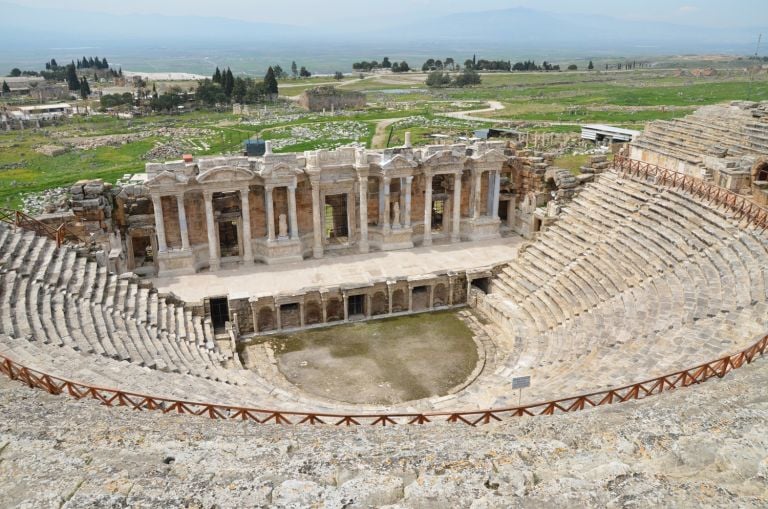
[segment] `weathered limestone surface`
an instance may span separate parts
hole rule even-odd
[[[686,174],[713,180],[716,184],[736,192],[750,192],[750,171],[757,158],[768,153],[768,102],[733,101],[729,104],[706,106],[685,117],[668,121],[657,121],[649,123],[641,135],[635,138],[630,145],[630,157]]]
[[[291,507],[448,507],[467,508],[580,506],[586,507],[764,507],[768,502],[768,440],[764,432],[768,413],[768,370],[763,359],[722,379],[640,402],[566,415],[518,420],[473,428],[460,425],[343,428],[258,425],[104,408],[91,401],[77,402],[63,396],[51,396],[0,376],[0,501],[4,507]]]

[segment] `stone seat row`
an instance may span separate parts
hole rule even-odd
[[[85,353],[95,353],[121,359],[164,370],[193,373],[201,376],[226,378],[229,372],[221,367],[228,359],[215,346],[210,328],[198,317],[193,316],[181,306],[167,305],[164,298],[156,299],[156,293],[140,288],[136,282],[118,278],[66,246],[58,250],[53,242],[30,232],[14,232],[4,224],[0,229],[0,271],[4,272],[2,330],[8,334],[24,337],[33,335],[45,341],[68,344]],[[157,302],[158,309],[149,317],[149,300]]]
[[[702,362],[747,346],[768,328],[766,317],[768,294],[768,240],[765,234],[752,228],[737,228],[727,212],[710,207],[681,191],[655,186],[651,183],[604,174],[567,207],[557,222],[496,276],[483,309],[504,332],[506,344],[516,345],[497,372],[502,378],[530,374],[541,381],[542,397],[572,393],[575,388],[589,389],[622,381],[629,383],[647,375]],[[571,228],[603,216],[601,240],[589,244],[571,241]],[[614,205],[625,188],[645,194],[646,200],[633,214],[598,210]],[[497,379],[487,391],[503,398],[502,382]],[[603,207],[594,197],[597,189],[607,198]],[[636,196],[625,201],[637,207]],[[590,369],[600,376],[589,376]]]

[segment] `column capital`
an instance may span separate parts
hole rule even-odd
[[[388,176],[383,176],[383,181],[385,185],[389,185],[391,183],[392,177]]]
[[[405,177],[406,181],[406,184],[411,185],[413,181],[413,175],[410,175]]]
[[[214,193],[214,191],[205,189],[204,191],[203,189],[203,195],[205,200],[208,201],[212,200],[212,197]]]

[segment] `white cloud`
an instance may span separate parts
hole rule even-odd
[[[696,12],[700,9],[699,8],[695,6],[691,5],[682,5],[678,10],[678,12],[684,14]]]

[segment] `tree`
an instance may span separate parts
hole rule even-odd
[[[464,68],[467,69],[472,69],[474,68],[474,64],[472,59],[466,59],[464,63]]]
[[[305,78],[311,77],[311,72],[308,71],[305,66],[302,66],[300,69],[299,73],[300,77]]]
[[[452,84],[457,87],[463,87],[480,84],[481,82],[481,77],[477,72],[472,69],[466,69],[454,79]]]
[[[232,96],[233,100],[237,103],[242,103],[244,102],[247,90],[246,81],[241,77],[236,77],[233,87]]]
[[[590,60],[588,66],[588,70],[592,70],[594,69],[594,65],[592,61],[593,60]]]
[[[277,64],[273,66],[272,65],[275,76],[278,80],[283,79],[287,77],[287,75],[280,65]]]
[[[212,80],[206,79],[198,82],[198,86],[196,90],[196,98],[207,105],[213,105],[224,102],[226,99],[222,86],[218,83],[214,83]]]
[[[212,77],[213,82],[218,84],[222,84],[222,74],[219,68],[217,66]]]
[[[157,88],[156,90],[156,85],[157,84],[153,83],[152,92],[152,96],[153,98],[157,98],[158,97]]]
[[[166,93],[161,96],[152,98],[150,102],[150,108],[154,111],[159,111],[163,110],[170,112],[178,109],[178,106],[182,105],[183,99],[181,95],[177,93]]]
[[[296,79],[298,76],[298,70],[297,65],[295,61],[292,61],[291,68],[291,72],[294,79]]]
[[[449,75],[440,71],[433,71],[428,74],[426,81],[426,85],[429,87],[434,88],[446,87],[451,83],[451,79]]]
[[[232,73],[230,68],[227,68],[227,71],[222,73],[222,86],[225,94],[228,99],[231,98],[232,93],[234,85],[234,77]]]
[[[13,68],[10,73],[10,77],[17,77],[21,76],[21,70],[18,68]]]
[[[572,71],[576,71],[578,68],[578,66],[574,64],[570,64],[567,68],[567,70]]]
[[[7,94],[11,91],[9,86],[5,80],[3,80],[2,87],[2,92],[3,94]]]
[[[381,66],[383,68],[391,68],[392,66],[391,61],[390,63],[389,57],[384,57],[382,61]]]
[[[83,100],[87,99],[91,92],[87,79],[84,75],[80,82],[80,88],[79,86],[80,94],[80,95]]]
[[[267,71],[264,80],[265,87],[267,94],[277,96],[278,92],[278,85],[273,68],[270,66]]]
[[[334,79],[339,81],[343,79],[343,73],[339,71],[336,71],[334,74]]]
[[[401,61],[403,62],[393,64],[392,71],[398,73],[409,72],[410,68],[407,62],[405,61]]]
[[[80,82],[77,76],[76,69],[74,62],[69,64],[67,70],[66,80],[68,84],[68,90],[73,91],[79,90],[80,86]]]
[[[435,61],[433,58],[429,58],[422,66],[422,71],[427,71],[431,70],[435,68]]]
[[[455,63],[453,58],[449,57],[444,60],[444,65],[446,68],[449,67],[453,70],[455,69]]]

